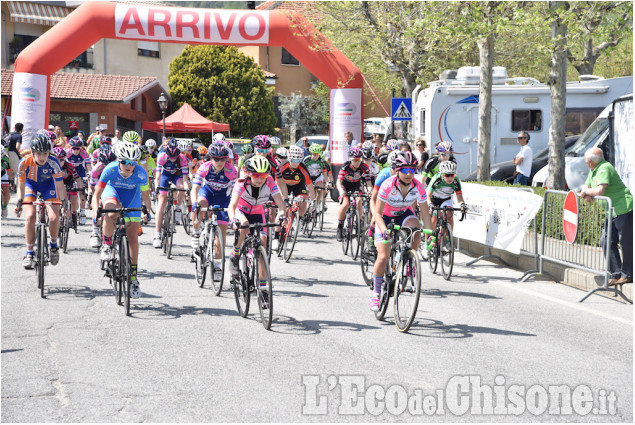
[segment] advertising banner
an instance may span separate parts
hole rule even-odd
[[[348,149],[344,135],[348,130],[354,134],[353,138],[359,141],[363,141],[362,122],[361,114],[362,112],[362,88],[346,88],[344,89],[331,89],[330,94],[330,117],[331,159],[332,164],[339,165],[345,163],[348,159]]]
[[[44,128],[46,111],[47,81],[47,75],[16,72],[13,77],[12,106],[12,130],[14,130],[15,123],[24,123],[24,128],[22,134],[22,149],[26,149],[30,147],[30,142],[36,131]]]
[[[156,41],[170,41],[221,44],[265,44],[269,42],[269,12],[265,11],[245,10],[216,10],[158,6],[150,5],[134,5],[117,3],[115,11],[115,31],[117,38],[146,39]]]
[[[477,184],[462,183],[462,189],[465,202],[468,206],[468,214],[463,222],[459,222],[460,213],[455,214],[454,227],[454,236],[484,244],[491,247],[505,250],[512,253],[519,254],[526,231],[531,221],[535,217],[544,199],[532,192],[516,188],[494,187]]]

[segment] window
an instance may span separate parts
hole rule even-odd
[[[512,131],[540,131],[542,128],[542,114],[541,110],[512,110]]]
[[[138,41],[138,56],[142,56],[158,58],[160,57],[159,46],[159,42],[145,41]]]
[[[122,134],[130,130],[135,130],[136,132],[135,125],[135,121],[131,120],[119,116],[118,115],[116,119],[117,127],[121,132]]]
[[[582,134],[602,111],[602,109],[583,109],[566,109],[566,128],[565,130],[567,135],[573,135]]]
[[[15,34],[13,40],[9,43],[10,57],[10,62],[14,63],[19,53],[39,37],[37,36],[25,35]]]
[[[142,112],[146,113],[147,103],[146,96],[143,95],[141,96],[142,100]]]
[[[136,98],[135,98],[133,99],[132,99],[130,103],[131,109],[132,110],[136,110]]]
[[[288,65],[300,65],[299,61],[295,58],[284,48],[282,48],[282,51],[281,64]]]

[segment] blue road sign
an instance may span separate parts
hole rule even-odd
[[[393,121],[412,121],[412,98],[392,98],[391,105],[391,117]]]

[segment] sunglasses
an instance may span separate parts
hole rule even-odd
[[[255,150],[259,153],[261,153],[265,154],[269,152],[269,149],[257,149]]]
[[[267,173],[252,173],[251,176],[252,178],[261,179],[267,178],[270,175]]]
[[[361,162],[361,158],[354,158],[350,160],[353,162]]]
[[[223,162],[224,162],[228,159],[224,157],[212,157],[212,161]]]
[[[72,147],[72,150],[80,150],[80,148],[78,147]]]
[[[282,159],[287,159],[287,158],[286,156],[276,155],[277,158]]]
[[[523,139],[527,139],[527,137],[519,137],[516,139],[520,140]]]
[[[405,174],[415,174],[417,170],[417,169],[413,167],[409,167],[405,168],[406,167],[398,169],[400,170],[398,171]]]
[[[420,144],[415,145],[418,146],[424,146],[426,145]]]
[[[129,166],[136,165],[136,162],[132,160],[120,160],[119,163],[125,166]]]
[[[448,177],[453,178],[455,177],[455,174],[444,174],[444,177]]]
[[[302,160],[300,159],[291,159],[290,162],[296,164],[298,164],[302,162]]]

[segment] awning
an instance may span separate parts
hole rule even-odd
[[[74,10],[66,7],[54,6],[45,4],[22,1],[10,1],[6,2],[9,8],[11,21],[16,22],[49,26],[53,26],[59,22],[70,13]]]

